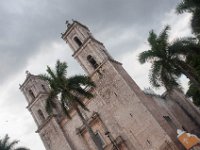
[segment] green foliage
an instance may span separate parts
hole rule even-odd
[[[150,31],[148,39],[149,44],[151,47],[151,49],[143,52],[139,54],[139,62],[142,64],[149,62],[152,64],[151,69],[149,75],[149,77],[151,85],[157,88],[163,86],[169,91],[174,87],[179,87],[178,77],[181,75],[180,71],[177,70],[174,66],[175,65],[170,65],[174,58],[175,59],[174,55],[170,52],[169,51],[169,47],[170,45],[168,41],[168,30],[171,28],[168,26],[166,26],[162,32],[158,35],[155,34],[153,30],[151,31]]]
[[[10,137],[6,134],[3,139],[0,139],[0,150],[30,150],[24,147],[21,147],[15,148],[15,145],[18,144],[19,141],[15,140],[11,142],[9,141]]]
[[[190,81],[189,86],[189,88],[186,94],[188,96],[192,98],[195,105],[199,107],[200,107],[200,92],[196,86],[192,83]],[[192,55],[188,56],[187,60],[187,64],[188,63],[195,68],[195,69],[199,76],[200,76],[200,55],[197,55],[193,56],[195,55],[190,56]]]
[[[148,62],[152,63],[149,75],[149,79],[152,86],[158,88],[162,86],[164,86],[168,92],[174,88],[181,88],[178,78],[183,74],[187,76],[195,86],[199,88],[200,90],[200,80],[199,76],[194,67],[194,66],[187,62],[186,63],[187,58],[191,57],[195,55],[200,55],[200,48],[197,39],[188,37],[186,38],[181,38],[177,39],[170,43],[168,41],[168,30],[171,28],[167,25],[162,32],[158,35],[156,35],[152,29],[149,34],[148,41],[151,48],[151,49],[143,52],[139,54],[139,62],[142,64]]]
[[[48,65],[47,68],[47,74],[39,75],[40,78],[44,80],[48,81],[49,84],[51,88],[51,90],[47,99],[46,104],[46,109],[49,114],[53,113],[53,108],[56,108],[56,104],[57,105],[55,101],[58,97],[60,95],[61,106],[68,117],[70,118],[70,117],[67,110],[71,107],[81,106],[84,109],[88,111],[87,107],[85,105],[82,100],[85,98],[89,99],[93,97],[92,93],[85,88],[88,87],[95,87],[95,84],[91,80],[89,77],[82,75],[76,75],[68,78],[66,77],[67,73],[67,65],[65,62],[61,62],[58,60],[55,67],[55,70],[52,70]]]
[[[200,40],[200,18],[199,20],[200,16],[200,1],[198,0],[183,0],[182,2],[178,4],[176,9],[178,14],[186,12],[192,13],[191,25],[192,27],[193,33],[195,33]]]
[[[193,33],[195,34],[198,40],[199,43],[200,41],[200,1],[198,0],[183,0],[182,2],[178,4],[176,9],[179,14],[186,12],[188,12],[192,14],[191,25]],[[188,47],[189,49],[195,51],[194,53],[188,53],[187,58],[186,56],[186,61],[189,65],[193,67],[196,74],[200,77],[200,46],[199,44],[193,45],[193,43],[191,47]],[[189,88],[189,89],[186,94],[193,99],[194,104],[198,106],[200,106],[200,90],[195,84],[190,81]],[[196,81],[197,79],[200,83],[200,79],[196,77]]]
[[[192,98],[193,102],[196,106],[200,107],[200,93],[198,89],[193,85],[195,84],[190,84],[189,88],[186,94],[187,96]]]

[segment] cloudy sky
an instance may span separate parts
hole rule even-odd
[[[25,76],[25,71],[28,70],[33,74],[37,74],[44,73],[47,65],[54,66],[57,59],[63,60],[67,62],[69,67],[69,75],[80,73],[84,73],[78,63],[71,57],[72,52],[62,39],[60,33],[66,30],[65,20],[75,19],[88,26],[95,37],[104,44],[116,60],[122,62],[124,67],[140,87],[143,89],[150,86],[148,82],[148,72],[150,65],[140,65],[137,60],[138,53],[148,49],[148,45],[147,41],[148,33],[151,29],[155,29],[156,32],[160,32],[166,24],[171,24],[170,41],[177,37],[185,36],[190,34],[189,22],[190,18],[190,14],[176,15],[174,9],[176,5],[181,0],[0,0],[0,28],[1,32],[0,41],[0,115],[0,137],[8,133],[12,139],[20,139],[20,145],[28,146],[32,150],[45,150],[39,137],[35,132],[37,128],[31,116],[26,108],[27,103],[19,88],[19,84],[24,82]],[[186,85],[186,79],[183,78],[184,85]]]

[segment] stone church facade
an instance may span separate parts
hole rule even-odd
[[[177,119],[172,110],[167,105],[163,104],[162,106],[159,98],[151,95],[145,94],[138,86],[123,68],[121,63],[115,60],[111,57],[102,43],[95,39],[88,28],[77,21],[74,21],[70,24],[68,23],[66,32],[62,34],[63,41],[66,41],[74,52],[73,57],[77,60],[84,70],[91,78],[95,82],[96,86],[92,91],[95,96],[92,100],[85,99],[83,100],[91,112],[86,112],[82,110],[82,112],[92,128],[96,135],[100,140],[105,150],[173,150],[182,149],[176,138],[176,128],[183,128],[182,123],[188,122],[188,118],[192,123],[194,118],[197,120],[192,127],[195,131],[199,129],[198,118],[195,118],[198,116],[199,110],[192,113],[193,119],[190,117],[180,120]],[[27,72],[27,76],[24,82],[20,87],[27,100],[28,104],[27,108],[32,115],[38,127],[37,133],[39,134],[45,146],[46,150],[95,150],[95,146],[88,133],[74,110],[69,109],[69,112],[72,117],[72,119],[63,116],[60,109],[54,110],[54,115],[49,116],[45,109],[45,101],[48,95],[49,89],[48,83],[42,80],[38,77]],[[176,120],[175,126],[169,125],[169,117]],[[186,123],[185,128],[190,128],[188,124]],[[181,111],[184,107],[180,107]]]

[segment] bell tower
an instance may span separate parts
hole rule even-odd
[[[62,38],[66,41],[73,51],[74,52],[73,56],[79,63],[86,72],[90,75],[97,71],[104,62],[111,58],[103,44],[95,39],[90,31],[87,27],[76,21],[75,20],[72,24],[68,24],[68,29],[63,35],[62,33]]]
[[[50,91],[49,87],[47,82],[42,80],[37,76],[33,75],[27,71],[26,72],[27,76],[23,84],[21,86],[20,84],[20,89],[23,93],[28,103],[27,109],[29,110],[38,128],[36,132],[37,134],[38,132],[40,136],[46,149],[47,150],[58,150],[56,149],[63,150],[71,150],[70,143],[68,143],[68,140],[59,124],[59,120],[57,114],[59,112],[58,110],[54,110],[54,115],[49,115],[46,110],[46,100]]]
[[[95,110],[99,115],[102,120],[110,133],[112,133],[113,139],[117,139],[120,135],[125,142],[123,150],[132,149],[130,150],[142,149],[147,150],[152,149],[159,150],[163,149],[175,150],[176,147],[170,138],[159,124],[145,105],[144,101],[147,99],[144,94],[122,66],[122,64],[111,57],[103,44],[94,38],[90,31],[86,26],[82,24],[77,21],[72,22],[67,24],[67,30],[62,34],[62,38],[71,48],[74,52],[72,56],[76,59],[85,71],[91,78],[96,84],[94,101],[87,105],[89,108],[91,104],[90,110],[93,111],[95,105]],[[171,145],[169,149],[169,144]]]
[[[49,91],[49,89],[48,85],[45,81],[41,80],[35,76],[31,74],[27,71],[26,72],[27,76],[25,81],[23,85],[20,86],[20,88],[26,98],[26,99],[28,103],[27,109],[30,111],[37,125],[40,126],[46,121],[49,116],[45,109],[45,98],[46,98]]]

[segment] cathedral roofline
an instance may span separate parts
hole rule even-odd
[[[19,89],[22,90],[22,89],[28,81],[32,78],[35,78],[39,76],[35,75],[34,75],[27,71],[26,72],[26,77],[25,81],[21,84],[19,85]]]
[[[21,84],[18,86],[20,86],[19,89],[22,89],[25,84],[30,78],[34,76],[35,75],[33,75],[27,71],[26,72],[26,77],[25,81]]]
[[[77,24],[81,26],[89,31],[90,31],[88,27],[75,20],[73,20],[72,24],[68,23],[67,24],[67,30],[63,33],[61,33],[62,36],[60,37],[64,39],[70,32],[74,27],[76,23]]]

